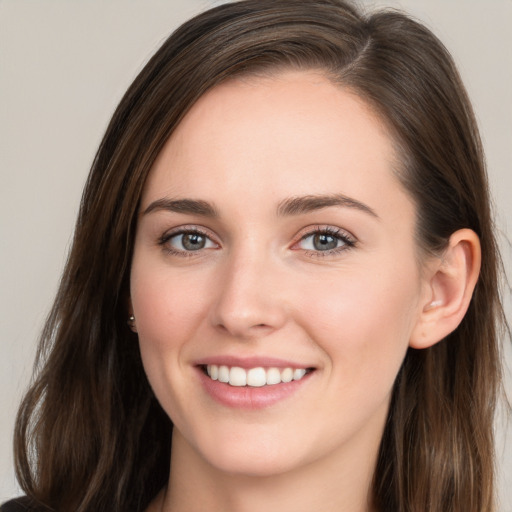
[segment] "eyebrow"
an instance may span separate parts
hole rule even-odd
[[[303,214],[329,207],[341,207],[357,209],[370,215],[375,218],[379,218],[375,211],[370,207],[359,201],[341,194],[333,194],[329,195],[310,195],[294,197],[286,199],[280,202],[277,208],[277,216],[290,216]],[[145,215],[155,211],[168,211],[178,213],[196,215],[211,218],[215,218],[219,217],[218,211],[212,204],[207,201],[187,198],[181,199],[161,198],[151,203],[141,214]]]
[[[379,217],[373,209],[359,201],[341,194],[332,194],[330,195],[310,195],[290,198],[280,202],[277,210],[278,216],[283,216],[298,215],[330,207],[343,207],[356,209],[366,213],[378,219]]]
[[[144,210],[142,214],[145,215],[155,211],[168,211],[178,213],[197,215],[211,218],[218,217],[218,213],[214,206],[206,201],[193,199],[178,199],[162,198],[153,202]]]

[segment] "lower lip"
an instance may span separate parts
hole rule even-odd
[[[202,384],[207,393],[217,402],[227,407],[252,410],[265,408],[273,405],[292,396],[309,379],[313,372],[307,373],[302,379],[289,382],[266,386],[258,387],[243,386],[243,387],[230,386],[229,384],[215,381],[210,378],[203,372],[202,368],[198,368],[198,370]]]

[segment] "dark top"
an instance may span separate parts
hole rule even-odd
[[[45,507],[45,508],[32,504],[30,499],[24,497],[15,499],[3,504],[0,508],[0,512],[47,512],[49,509]]]

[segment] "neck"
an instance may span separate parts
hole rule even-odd
[[[292,511],[296,512],[318,510],[325,512],[369,512],[374,511],[371,505],[371,487],[378,446],[365,446],[366,457],[361,457],[361,449],[352,449],[342,457],[335,452],[328,458],[313,462],[308,465],[284,473],[265,476],[256,476],[228,473],[220,471],[201,457],[176,429],[173,436],[170,478],[168,489],[159,495],[152,510],[166,512],[189,512],[193,510],[208,510],[212,512],[258,512],[269,509],[269,505],[284,512]]]

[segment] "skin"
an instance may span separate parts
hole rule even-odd
[[[328,511],[361,512],[371,510],[369,491],[395,377],[432,295],[431,275],[420,268],[414,239],[415,205],[394,174],[398,162],[388,131],[362,99],[314,72],[289,72],[270,77],[255,77],[228,81],[205,94],[192,108],[162,150],[148,178],[142,198],[131,275],[131,302],[144,366],[156,396],[174,423],[170,483],[148,510],[260,511],[263,507],[283,511]],[[195,360],[221,355],[278,357],[316,369],[293,395],[267,408],[250,411],[227,407],[214,401],[199,382]],[[341,194],[367,207],[344,204],[285,214],[277,209],[289,198]],[[176,212],[155,206],[155,201],[184,198],[209,202],[218,213],[214,218],[198,212]],[[349,238],[349,244],[340,240],[335,252],[323,252],[311,245],[313,232],[327,228]],[[178,231],[199,229],[209,240],[202,250],[185,252]]]

